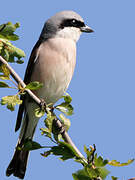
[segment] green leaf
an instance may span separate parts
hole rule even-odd
[[[42,146],[38,143],[34,141],[27,139],[28,140],[24,140],[26,141],[24,142],[22,150],[29,151],[40,149],[45,147]]]
[[[52,136],[52,132],[55,133],[53,126],[53,121],[55,118],[54,114],[53,116],[52,113],[48,111],[47,116],[47,117],[44,122],[45,122],[45,126],[48,128],[41,128],[40,130],[42,131],[41,134],[47,136],[45,137],[49,137],[53,142]],[[55,136],[54,133],[53,135]]]
[[[111,176],[112,180],[117,180],[119,178],[117,177]]]
[[[88,167],[85,167],[81,170],[77,171],[77,172],[72,174],[73,178],[75,179],[73,180],[91,180],[96,179],[100,177],[101,179],[105,179],[106,177],[109,173],[109,171],[104,168],[97,168],[95,169],[90,166],[91,167],[86,166]]]
[[[73,158],[81,158],[79,156],[71,145],[65,142],[59,142],[59,147],[61,147],[64,152],[62,155],[63,156],[59,159],[65,160]]]
[[[15,62],[15,59],[13,58],[17,57],[19,59],[23,57],[25,57],[25,55],[24,51],[23,51],[20,49],[12,45],[12,43],[5,39],[1,38],[0,39],[0,52],[1,56],[7,60],[9,62]]]
[[[85,146],[84,145],[84,150],[87,155],[88,165],[86,164],[85,166],[84,164],[85,170],[90,178],[92,179],[100,177],[103,179],[107,178],[106,177],[110,172],[105,168],[103,167],[108,164],[108,160],[103,160],[103,159],[100,155],[98,158],[96,153],[95,155],[96,146],[95,148],[95,144],[94,147],[90,146],[90,149]]]
[[[51,151],[47,151],[43,153],[40,154],[44,157],[48,157],[51,153]]]
[[[92,178],[96,178],[101,176],[99,176],[100,174],[97,168],[92,168],[92,166],[87,166],[86,165],[85,170],[88,174],[89,177]]]
[[[104,180],[110,172],[105,168],[93,168],[92,166],[88,166],[86,167],[85,168],[85,169],[87,172],[89,176],[89,177],[93,179],[94,178],[98,178],[99,177]]]
[[[10,72],[6,65],[4,64],[2,64],[1,67],[1,72],[4,74],[0,74],[0,79],[5,80],[9,80],[10,78]]]
[[[67,94],[63,96],[65,102],[70,104],[72,100],[71,96],[67,93],[64,94]]]
[[[3,75],[0,75],[1,80],[2,78],[6,80],[7,80],[11,79],[9,78],[10,74],[10,72],[6,65],[4,64],[2,64],[1,67],[1,69],[3,73]]]
[[[86,146],[85,144],[84,146],[84,152],[86,153],[87,157],[87,159],[91,159],[91,157],[93,153],[92,148],[90,151]]]
[[[52,136],[53,134],[53,138],[54,138],[56,142],[60,141],[61,137],[62,137],[60,133],[60,129],[56,126],[55,120],[56,116],[49,111],[47,111],[47,117],[44,122],[45,122],[45,125],[50,133],[51,133]],[[52,138],[51,139],[52,141]]]
[[[70,104],[72,100],[71,96],[67,93],[65,93],[67,94],[61,97],[65,99],[63,100],[66,102],[61,103],[61,104],[56,106],[55,108],[67,115],[72,115],[73,113],[73,108],[71,104]]]
[[[24,62],[23,60],[19,59],[16,61],[16,63],[21,64],[25,63]]]
[[[62,135],[60,134],[53,134],[53,138],[54,138],[56,142],[58,142],[62,139]]]
[[[21,104],[22,102],[22,100],[20,100],[18,95],[14,95],[12,96],[8,96],[2,97],[1,104],[2,105],[7,105],[7,108],[11,110],[12,111],[14,111],[16,103],[17,104]]]
[[[10,22],[6,23],[8,24],[4,24],[0,25],[0,38],[6,38],[4,39],[15,41],[19,39],[19,37],[15,34],[14,33],[19,26],[20,28],[20,24],[19,23],[13,24]]]
[[[130,164],[135,160],[133,159],[129,160],[127,162],[123,163],[118,162],[117,160],[113,160],[108,162],[109,165],[118,167],[125,166],[129,165]]]
[[[45,126],[52,132],[52,127],[53,121],[55,118],[56,117],[51,114],[48,114],[47,112],[47,117],[44,122],[45,122]]]
[[[94,157],[94,162],[96,167],[103,167],[108,164],[108,160],[103,160],[103,159],[100,155],[97,159],[97,156]]]
[[[31,81],[28,85],[27,84],[25,88],[28,89],[33,90],[37,90],[41,88],[42,86],[43,88],[43,84],[36,81],[32,82]]]
[[[56,110],[57,109],[67,115],[72,115],[73,113],[73,109],[72,105],[66,102],[65,103],[61,103],[61,104],[56,106]]]
[[[10,58],[9,50],[8,52],[6,45],[3,50],[3,52],[4,52],[6,56],[5,55],[5,59],[9,61],[9,56]]]
[[[109,175],[107,174],[110,174],[110,170],[109,172],[106,168],[102,167],[103,168],[98,168],[99,173],[99,177],[103,178],[102,179],[102,180],[107,179],[105,178]]]
[[[41,108],[37,108],[36,110],[35,108],[35,116],[39,118],[43,116],[44,116],[45,112],[45,110],[41,110]]]
[[[47,154],[49,151],[49,155],[52,154],[57,156],[61,156],[60,159],[64,161],[65,160],[71,159],[77,156],[78,156],[76,152],[75,151],[72,146],[67,143],[63,142],[59,142],[58,146],[55,146],[51,147],[51,148],[48,152],[47,150]]]
[[[39,129],[43,132],[41,132],[41,135],[46,135],[44,136],[48,137],[52,139],[51,131],[47,128],[43,128]]]
[[[9,88],[8,84],[4,83],[6,82],[0,81],[0,88]]]
[[[62,114],[59,115],[59,116],[62,122],[66,128],[66,131],[68,131],[71,125],[71,123],[69,119],[67,118]]]
[[[88,173],[84,170],[86,169],[81,169],[83,170],[78,170],[77,172],[72,174],[74,180],[92,180],[91,177],[89,177]]]
[[[0,79],[5,80],[9,80],[9,77],[8,77],[4,75],[0,75]]]

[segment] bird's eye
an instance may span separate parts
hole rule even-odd
[[[74,19],[72,19],[72,23],[75,24],[76,22],[76,20]]]
[[[71,22],[71,26],[79,28],[84,26],[85,25],[84,22],[79,21],[75,19],[72,19]]]
[[[76,20],[77,19],[67,19],[65,20],[60,24],[60,28],[63,29],[65,27],[75,27],[79,28],[85,26],[84,22]]]

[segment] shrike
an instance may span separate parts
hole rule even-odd
[[[39,98],[44,99],[47,104],[54,103],[59,100],[59,99],[64,93],[68,87],[73,75],[74,70],[76,62],[76,44],[82,32],[90,33],[94,31],[84,23],[84,21],[80,15],[73,11],[63,11],[56,14],[49,19],[45,23],[39,39],[33,49],[29,60],[25,75],[24,82],[27,84],[33,81],[37,81],[43,83],[43,87],[38,90],[34,92]],[[24,100],[23,101],[19,108],[17,120],[15,130],[16,131],[21,127],[21,129],[17,145],[17,147],[22,147],[26,139],[33,139],[33,137],[39,118],[35,117],[35,113],[34,112],[37,107],[36,103],[30,99],[28,95],[20,97]],[[7,169],[6,174],[8,177],[12,174],[17,177],[23,179],[25,175],[26,168],[29,151],[20,150],[16,149],[13,158],[10,163]]]

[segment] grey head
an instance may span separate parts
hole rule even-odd
[[[62,11],[57,13],[49,19],[48,19],[44,25],[43,29],[40,36],[40,39],[45,40],[49,38],[60,37],[65,38],[69,38],[75,41],[76,42],[79,38],[81,33],[84,32],[90,33],[94,31],[93,30],[85,24],[83,19],[80,15],[73,11]]]

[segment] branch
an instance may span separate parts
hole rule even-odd
[[[6,65],[9,70],[11,75],[17,83],[21,85],[24,89],[26,86],[26,85],[20,77],[13,69],[8,63],[7,61],[0,56],[0,61],[4,64]],[[86,162],[84,163],[87,163],[86,159],[84,157],[75,145],[68,134],[65,129],[61,132],[61,134],[62,136],[65,142],[66,142],[72,146],[76,152],[80,157],[81,158]],[[40,105],[41,104],[41,100],[31,91],[32,90],[26,89],[27,92],[30,96],[36,103]],[[61,122],[57,117],[56,122],[56,126],[61,129],[63,127]]]

